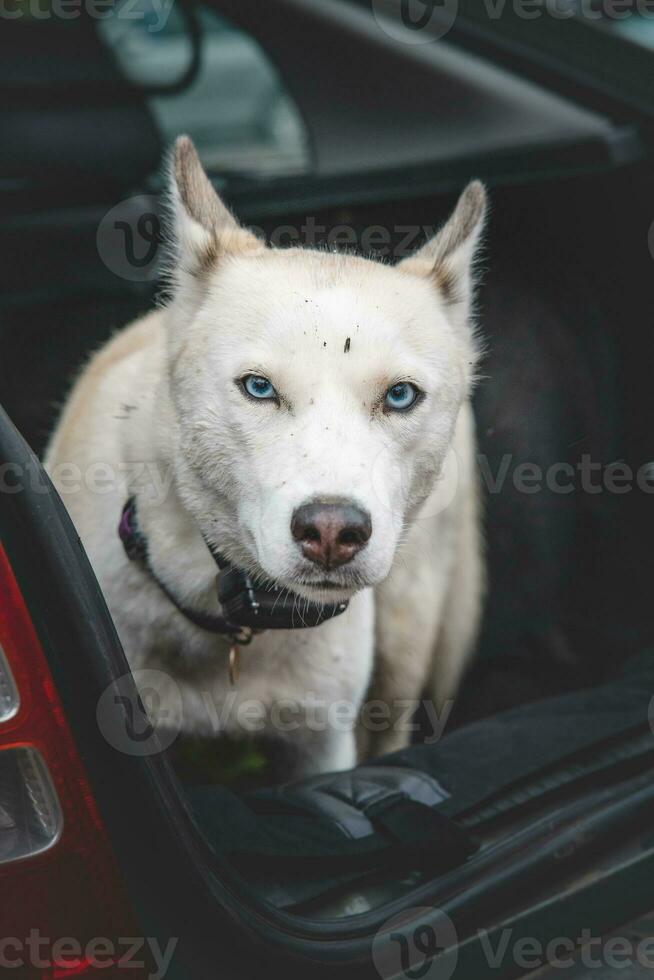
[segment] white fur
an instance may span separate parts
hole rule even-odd
[[[121,332],[91,361],[72,392],[47,454],[47,466],[74,520],[104,592],[132,668],[157,668],[171,677],[161,683],[160,725],[181,725],[185,731],[243,733],[238,708],[251,700],[266,707],[265,731],[295,743],[302,773],[349,767],[356,763],[355,732],[330,723],[320,729],[310,719],[313,699],[361,706],[367,692],[388,701],[419,697],[426,686],[440,702],[453,695],[475,635],[482,581],[474,473],[474,431],[468,399],[477,356],[470,324],[470,267],[483,216],[483,192],[476,185],[437,239],[397,269],[360,258],[310,250],[269,251],[240,228],[205,183],[187,143],[178,147],[173,194],[176,233],[173,269],[176,290],[170,304]],[[154,571],[179,599],[195,609],[216,612],[215,566],[201,534],[238,565],[314,601],[350,598],[347,613],[315,629],[261,634],[242,652],[240,681],[231,690],[226,667],[228,641],[191,625],[172,605],[141,565],[127,561],[116,531],[123,502],[134,492]],[[372,515],[372,537],[352,562],[329,574],[339,592],[311,586],[322,574],[303,557],[290,532],[291,513],[303,502],[320,496],[349,498]],[[129,474],[101,492],[66,487],[66,463],[87,473],[95,462]],[[408,414],[381,411],[385,389],[399,380],[412,380],[426,395]],[[249,401],[236,381],[250,371],[271,378],[282,404]],[[409,735],[392,730],[373,736],[359,732],[360,755],[405,745]],[[447,265],[459,291],[449,302],[439,293],[436,271]],[[282,701],[294,706],[297,725],[285,727],[273,709]],[[454,490],[439,480],[448,452],[458,473]],[[201,255],[214,243],[217,259],[208,271],[198,272]],[[179,688],[183,707],[181,720],[165,709],[176,702],[169,685]],[[469,212],[476,193],[478,214],[471,225]],[[153,473],[169,487],[153,486]]]

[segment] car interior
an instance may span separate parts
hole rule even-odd
[[[391,935],[443,912],[456,925],[457,942],[432,951],[443,976],[480,977],[490,973],[481,939],[510,924],[516,935],[544,937],[592,925],[600,936],[652,909],[654,764],[651,582],[654,560],[649,521],[654,482],[650,427],[653,226],[652,111],[641,68],[652,57],[649,33],[600,24],[575,24],[572,39],[561,24],[486,23],[464,2],[456,28],[435,43],[398,45],[383,24],[396,24],[398,4],[310,0],[178,0],[163,28],[158,5],[139,0],[134,20],[26,16],[6,21],[0,34],[3,140],[0,146],[0,528],[4,561],[0,571],[0,692],[10,704],[22,682],[39,699],[29,663],[49,678],[53,727],[4,736],[0,720],[0,804],[0,882],[18,898],[0,913],[3,935],[21,935],[19,922],[68,935],[96,928],[104,891],[125,899],[144,935],[181,937],[169,977],[276,976],[395,977]],[[279,748],[184,737],[165,751],[131,755],[115,749],[129,701],[145,729],[147,720],[104,600],[70,520],[39,462],[63,401],[83,363],[114,331],[153,306],[160,289],[158,260],[164,225],[162,169],[171,140],[189,131],[216,186],[242,221],[284,245],[301,238],[309,217],[319,246],[336,226],[351,229],[349,247],[394,261],[444,221],[465,182],[478,176],[490,190],[491,211],[480,271],[477,318],[486,349],[474,398],[488,570],[484,617],[478,646],[440,738],[418,712],[412,746],[345,772],[284,783]],[[34,775],[46,802],[33,814],[18,745],[39,744],[52,773]],[[90,795],[98,820],[70,841],[59,824],[82,825]],[[371,225],[393,230],[384,244],[362,244]],[[99,726],[98,703],[116,683],[119,691]],[[524,976],[518,963],[506,963],[498,976]],[[79,901],[63,899],[79,873]],[[55,862],[58,838],[66,850],[64,871]]]

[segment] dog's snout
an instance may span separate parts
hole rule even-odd
[[[352,560],[355,556],[367,543],[372,533],[371,519],[367,513],[352,503],[332,503],[319,501],[301,506],[294,512],[291,523],[291,530],[293,537],[300,545],[305,557],[326,569],[338,567]]]

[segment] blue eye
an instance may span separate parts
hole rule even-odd
[[[275,389],[271,382],[265,377],[251,374],[246,376],[242,380],[243,386],[248,395],[256,399],[263,400],[271,400],[277,398],[277,394]]]
[[[390,387],[387,391],[385,397],[384,406],[387,410],[396,411],[403,411],[412,407],[416,402],[420,393],[418,388],[413,384],[406,382],[400,382]]]

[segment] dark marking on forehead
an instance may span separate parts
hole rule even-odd
[[[344,349],[344,353],[348,353],[350,350],[351,343],[351,339],[352,338],[348,337],[345,342]]]

